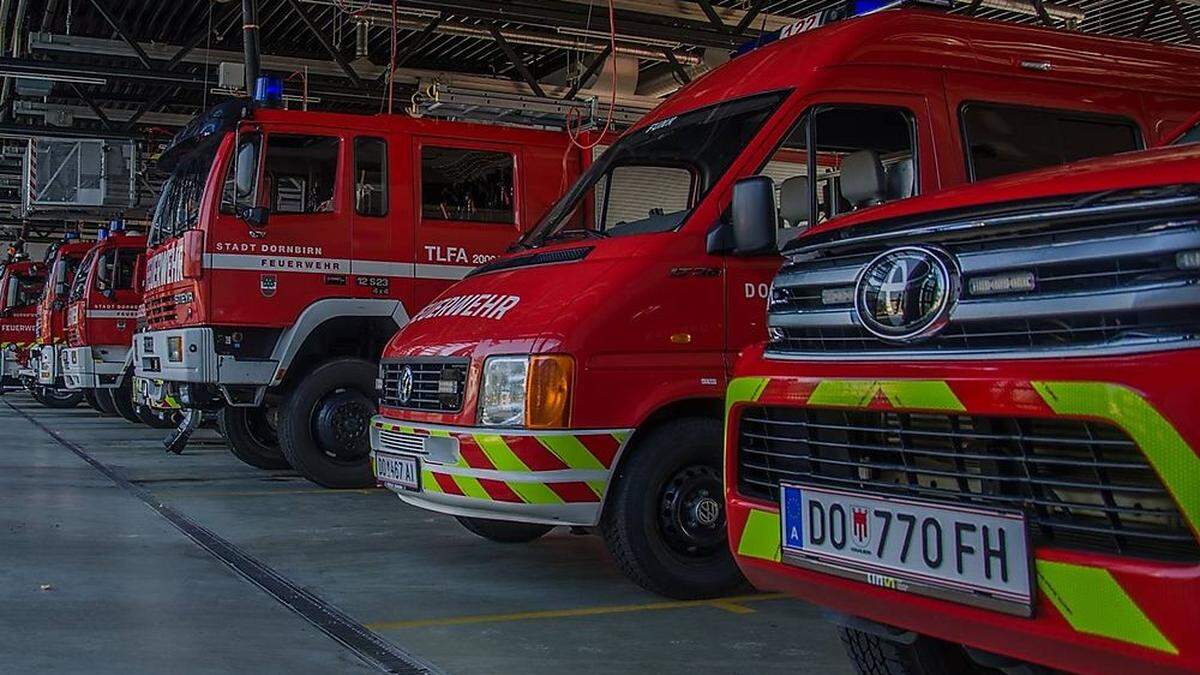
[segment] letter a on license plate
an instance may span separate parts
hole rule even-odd
[[[797,484],[781,485],[782,558],[785,563],[876,585],[1023,616],[1031,616],[1033,603],[1030,553],[1024,514],[871,493]]]

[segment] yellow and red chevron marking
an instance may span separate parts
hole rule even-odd
[[[374,425],[381,430],[411,435],[453,437],[459,441],[459,460],[447,470],[439,470],[438,465],[427,464],[423,469],[423,490],[503,502],[539,504],[600,502],[608,480],[537,480],[538,474],[548,472],[587,472],[592,476],[608,474],[630,433],[625,431],[585,433],[498,433],[433,430],[376,420]],[[473,472],[527,474],[528,480],[501,480]]]
[[[935,380],[886,380],[776,377],[743,377],[731,381],[726,396],[726,425],[734,423],[729,411],[736,405],[750,403],[864,409],[888,409],[981,415],[989,414],[1102,419],[1123,429],[1135,442],[1167,488],[1193,532],[1200,533],[1200,457],[1165,416],[1138,392],[1121,384],[1089,381]],[[1038,556],[1035,562],[1038,588],[1057,617],[1074,631],[1139,646],[1171,655],[1180,655],[1180,649],[1194,643],[1194,614],[1187,602],[1163,601],[1162,587],[1154,576],[1128,570]],[[778,510],[750,509],[734,546],[739,556],[780,562],[781,538]]]

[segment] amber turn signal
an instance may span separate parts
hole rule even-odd
[[[574,375],[574,362],[571,356],[563,355],[531,356],[527,383],[526,428],[564,428],[569,426],[571,413],[571,393]]]

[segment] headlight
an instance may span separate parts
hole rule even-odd
[[[522,356],[489,357],[484,363],[479,408],[479,424],[486,426],[521,426],[524,422],[526,383],[528,372],[529,358]]]
[[[571,399],[574,371],[573,358],[565,355],[539,355],[530,357],[506,356],[489,358],[484,365],[479,408],[479,424],[487,426],[523,426],[531,428],[564,428],[570,425]]]
[[[183,345],[181,335],[167,338],[168,356],[168,361],[173,362],[183,362]]]

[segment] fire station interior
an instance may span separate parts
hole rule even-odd
[[[402,261],[416,297],[431,301],[475,266],[529,253],[485,232],[493,252],[469,257],[474,239],[451,228],[529,226],[533,185],[552,192],[537,208],[547,211],[582,171],[577,148],[600,154],[681,89],[752,51],[860,9],[888,11],[894,3],[823,0],[0,0],[0,251],[6,271],[0,286],[4,375],[0,417],[0,672],[342,673],[1046,673],[1059,671],[997,657],[918,669],[906,660],[866,671],[826,609],[787,592],[744,585],[713,597],[666,597],[631,581],[593,527],[559,526],[525,544],[490,542],[457,524],[455,514],[409,504],[381,482],[320,484],[278,452],[255,467],[232,453],[224,413],[182,414],[196,394],[131,381],[143,345],[88,342],[106,320],[127,336],[194,300],[187,290],[150,303],[152,287],[188,276],[190,262],[150,260],[146,249],[187,239],[214,190],[213,220],[226,219],[249,233],[239,250],[204,248],[196,267],[235,269],[249,247],[281,244],[288,266],[304,258],[303,247],[335,249],[335,234],[271,240],[283,225],[304,217],[331,229],[406,213],[433,226],[412,247],[430,258]],[[772,180],[782,245],[838,217],[933,192],[911,119],[897,108],[848,106],[819,107],[782,137],[761,171]],[[686,166],[713,153],[696,134],[643,159],[635,138],[620,150],[646,164],[616,169],[577,204],[573,242],[587,248],[628,236],[674,232],[684,223],[700,188]],[[1200,47],[1200,0],[940,0],[921,11],[1175,49]],[[1056,164],[1060,142],[1036,110],[1012,115],[981,107],[960,122],[986,131],[991,145],[969,148],[979,180]],[[429,142],[400,164],[368,122],[351,148],[307,131],[263,134],[269,120],[302,113],[336,113],[332,127],[360,118],[483,125],[483,142]],[[331,354],[378,363],[387,313],[307,344],[291,368],[297,374]],[[284,268],[222,291],[233,307],[208,307],[205,321],[243,303],[289,300],[297,287]],[[219,358],[265,359],[295,318],[274,332],[252,326],[215,333]],[[199,118],[227,133],[228,169],[209,175],[214,155],[179,154],[178,141],[207,143]],[[336,267],[324,270],[322,293],[387,294],[387,271],[349,283]],[[114,366],[80,390],[64,372],[80,342],[99,368],[111,356]],[[1078,141],[1088,156],[1105,156],[1151,140],[1125,128],[1115,135]],[[540,173],[513,164],[511,145],[553,145]],[[274,406],[278,392],[243,384],[222,393]],[[341,258],[400,266],[355,242]],[[240,121],[204,115],[240,101],[253,111]],[[284,425],[274,412],[249,419],[243,431]],[[433,278],[456,265],[462,270],[421,291],[423,267]],[[752,130],[729,128],[707,139],[729,144]],[[169,340],[148,363],[187,351]],[[65,370],[47,380],[24,359]],[[440,380],[433,405],[456,392]],[[547,135],[505,141],[525,129]]]

